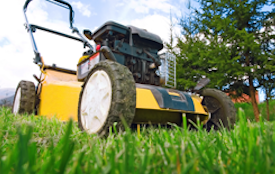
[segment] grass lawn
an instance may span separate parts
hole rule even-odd
[[[89,173],[102,174],[106,173],[115,174],[123,174],[138,173],[142,174],[151,173],[200,173],[204,174],[209,173],[245,173],[249,174],[254,173],[275,173],[275,123],[263,121],[257,123],[246,121],[243,110],[238,111],[238,121],[234,129],[230,131],[224,130],[207,132],[201,128],[197,131],[189,131],[185,128],[175,126],[171,129],[163,128],[142,128],[140,134],[134,130],[128,130],[122,133],[117,133],[114,128],[111,134],[106,138],[100,138],[95,135],[89,135],[79,130],[76,123],[71,122],[67,123],[60,122],[56,119],[49,120],[43,117],[39,117],[23,115],[14,116],[9,109],[5,108],[0,108],[0,173],[6,174],[11,173],[64,173],[68,174],[75,173],[79,174],[84,173]]]
[[[242,108],[244,111],[247,118],[248,119],[252,121],[255,121],[254,113],[253,112],[253,108],[251,103],[236,103],[235,106],[238,110],[238,108]],[[271,100],[269,104],[270,114],[270,121],[275,121],[275,100]],[[266,111],[266,106],[265,102],[263,102],[258,105],[259,106],[259,110],[264,120],[266,120],[267,116]]]

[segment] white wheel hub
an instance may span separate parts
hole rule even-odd
[[[96,133],[104,124],[108,116],[111,104],[112,94],[112,88],[111,81],[109,76],[106,72],[102,70],[98,70],[91,75],[87,82],[82,95],[81,102],[80,115],[83,128],[84,129],[89,133]]]
[[[19,112],[21,97],[21,87],[19,87],[16,93],[16,94],[14,101],[13,112],[15,115]]]

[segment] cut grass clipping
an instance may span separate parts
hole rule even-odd
[[[12,114],[10,110],[6,108],[0,108],[0,140],[1,144],[0,153],[0,173],[6,174],[11,173],[43,173],[47,174],[62,173],[70,174],[93,173],[98,174],[111,173],[143,173],[230,173],[234,174],[239,173],[275,173],[275,127],[274,122],[267,122],[251,123],[246,121],[243,110],[238,110],[239,121],[231,131],[223,130],[217,132],[213,131],[207,132],[199,127],[199,131],[188,131],[185,125],[183,128],[175,126],[171,129],[163,128],[146,128],[140,127],[140,131],[132,131],[128,129],[122,133],[118,133],[114,129],[107,138],[100,138],[95,135],[89,135],[79,130],[76,123],[71,122],[65,123],[60,122],[56,119],[49,120],[43,117],[39,117],[23,115],[16,116]]]

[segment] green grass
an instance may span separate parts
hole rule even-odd
[[[247,118],[248,119],[252,121],[255,121],[254,113],[253,112],[253,108],[251,103],[235,103],[235,106],[237,109],[242,108],[244,111]],[[269,105],[270,113],[270,121],[275,121],[275,100],[271,100]],[[259,104],[258,103],[259,109],[259,110],[264,120],[266,120],[267,116],[266,111],[266,103],[264,102]]]
[[[16,116],[11,113],[10,109],[0,107],[0,173],[6,174],[11,173],[64,173],[68,174],[75,173],[79,174],[84,173],[100,173],[121,174],[138,173],[142,174],[159,173],[200,173],[204,174],[211,173],[275,173],[275,123],[262,121],[259,123],[247,122],[242,111],[238,111],[239,121],[232,131],[222,130],[218,132],[212,131],[208,133],[200,128],[198,131],[188,131],[187,129],[175,126],[171,129],[159,128],[142,128],[139,136],[136,131],[131,130],[121,133],[112,133],[106,138],[100,138],[95,135],[89,135],[79,130],[76,123],[64,123],[60,122],[56,119],[49,120],[43,117],[39,117],[23,115]]]

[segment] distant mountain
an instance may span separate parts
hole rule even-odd
[[[15,93],[16,89],[10,88],[4,88],[0,89],[0,106],[5,106],[12,107]]]
[[[0,90],[0,100],[6,98],[8,98],[15,95],[15,90],[17,89],[11,88],[3,88],[1,89]]]
[[[12,107],[14,98],[14,95],[11,96],[6,98],[0,99],[0,106],[3,106]]]

